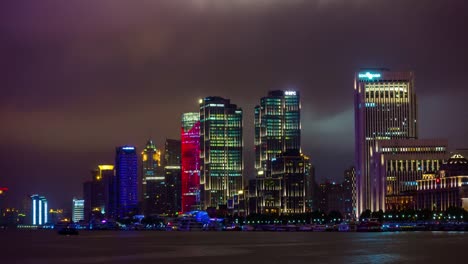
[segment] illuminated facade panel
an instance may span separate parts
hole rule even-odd
[[[35,195],[31,195],[32,205],[32,222],[31,220],[32,225],[43,225],[47,223],[48,221],[48,204],[47,200],[44,196],[40,196],[37,194],[33,194]]]
[[[200,208],[200,127],[199,113],[184,113],[182,116],[181,139],[181,190],[182,194],[181,201],[181,210],[185,213]]]
[[[116,217],[119,218],[134,214],[137,212],[138,204],[138,164],[138,158],[136,148],[132,146],[122,146],[116,148],[115,172],[117,204],[117,212]]]
[[[377,140],[400,139],[417,139],[417,106],[414,85],[414,74],[411,72],[394,72],[384,69],[373,69],[371,70],[364,70],[356,74],[354,82],[355,131],[356,183],[357,205],[356,216],[366,209],[377,211],[383,209],[383,203],[378,199],[377,194],[372,192],[374,182],[372,178],[370,164]]]
[[[200,182],[203,187],[203,207],[217,207],[220,205],[227,205],[229,201],[233,201],[234,196],[238,195],[238,191],[243,190],[243,136],[242,132],[243,126],[243,114],[242,109],[238,108],[236,104],[231,104],[230,100],[219,97],[205,97],[200,104],[200,145],[201,169]]]

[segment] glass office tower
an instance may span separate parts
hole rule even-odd
[[[137,213],[138,205],[138,197],[137,193],[138,185],[138,158],[135,147],[131,146],[122,146],[116,148],[116,157],[115,166],[117,198],[117,216],[119,218]]]
[[[272,160],[286,152],[294,151],[300,154],[301,150],[300,95],[298,91],[279,91],[270,91],[266,97],[261,98],[260,105],[255,107],[255,165],[257,174],[256,179],[256,196],[257,211],[260,213],[279,213],[281,209],[282,186],[280,177],[273,177],[271,173]]]
[[[370,163],[378,140],[417,138],[417,114],[416,110],[417,106],[414,85],[414,74],[411,72],[392,72],[386,69],[370,69],[358,72],[355,76],[354,87],[355,99],[354,103],[355,113],[355,144],[357,200],[357,205],[356,216],[367,209],[374,211],[383,209],[377,198],[378,194],[371,191],[373,189],[372,184],[378,183],[381,179],[372,178],[370,167]]]
[[[200,184],[203,186],[203,207],[217,207],[227,205],[228,203],[233,204],[233,198],[239,191],[243,190],[243,136],[242,132],[243,124],[243,114],[242,109],[231,103],[229,99],[225,99],[220,97],[206,97],[200,101],[200,155],[202,163]]]

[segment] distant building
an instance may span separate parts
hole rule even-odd
[[[65,218],[64,215],[64,210],[62,209],[50,209],[49,212],[49,222],[53,224],[57,224],[58,223]]]
[[[114,165],[99,165],[97,169],[91,171],[92,176],[90,181],[83,183],[83,197],[85,201],[84,212],[84,221],[99,220],[113,211],[115,212],[116,205],[112,206],[110,205],[116,203],[116,194],[115,190],[115,186]],[[109,210],[110,208],[114,209]]]
[[[181,172],[181,140],[166,139],[165,145],[164,158],[164,170],[166,186],[167,212],[170,213],[180,212],[183,209],[181,208],[182,202],[182,195]]]
[[[116,148],[115,172],[117,187],[117,217],[119,218],[136,214],[138,207],[138,196],[137,192],[138,186],[138,156],[135,147],[131,146],[122,146]]]
[[[44,196],[40,196],[37,194],[33,194],[35,195],[31,195],[32,205],[32,210],[31,214],[32,218],[32,225],[43,225],[48,222],[48,205],[47,200]]]
[[[422,209],[429,209],[435,211],[444,211],[451,207],[461,207],[468,211],[468,160],[459,154],[455,154],[440,166],[440,169],[436,175],[424,175],[422,179],[417,179],[417,208]]]
[[[369,209],[373,211],[384,210],[384,204],[381,200],[381,194],[373,191],[380,187],[375,187],[373,183],[377,183],[371,174],[372,172],[370,164],[372,159],[377,140],[402,139],[416,139],[418,135],[417,130],[417,105],[414,82],[414,74],[411,72],[393,72],[386,69],[368,69],[356,73],[354,82],[355,136],[355,143],[357,199],[357,205],[356,216],[359,216],[364,210]]]
[[[15,227],[19,224],[23,224],[24,219],[24,215],[20,213],[18,209],[14,208],[0,208],[0,227],[4,226],[11,227]]]
[[[0,187],[0,209],[5,208],[6,208],[5,201],[6,196],[7,194],[8,188],[6,187]]]
[[[167,206],[166,203],[166,186],[164,174],[161,162],[161,151],[157,149],[152,140],[149,139],[142,153],[142,181],[143,203],[143,211],[145,215],[160,214],[165,212]]]
[[[307,202],[312,199],[311,194],[307,189],[307,187],[311,181],[310,161],[308,157],[300,153],[299,150],[289,150],[280,155],[277,155],[271,162],[271,178],[277,180],[279,183],[279,206],[277,210],[279,213],[288,214],[303,213],[310,212]],[[266,204],[266,208],[274,208],[274,204],[270,205]]]
[[[201,205],[200,196],[201,192],[200,187],[200,168],[201,164],[200,155],[200,114],[198,113],[185,113],[182,115],[181,130],[181,190],[182,194],[181,201],[181,210],[185,213],[197,209],[201,209]]]
[[[372,194],[374,207],[384,210],[395,210],[416,209],[416,199],[417,181],[422,179],[428,175],[435,175],[441,165],[447,154],[447,140],[425,139],[393,139],[389,140],[376,141],[370,164],[373,184],[372,185]]]
[[[233,201],[235,195],[244,188],[243,179],[243,136],[242,132],[243,126],[243,110],[236,105],[231,103],[229,99],[225,99],[220,97],[206,97],[200,101],[200,142],[201,174],[200,183],[203,187],[203,208],[213,207],[217,208],[221,205],[227,205]]]
[[[344,180],[342,184],[343,192],[344,206],[343,211],[342,213],[344,217],[348,219],[353,218],[356,214],[356,178],[355,169],[356,168],[352,167],[346,170],[345,169]]]
[[[80,221],[84,220],[84,208],[85,200],[81,199],[73,198],[72,217],[72,221],[76,223],[80,222]]]

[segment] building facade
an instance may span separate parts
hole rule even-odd
[[[255,150],[256,188],[255,198],[257,205],[257,211],[260,213],[278,213],[281,211],[282,187],[281,179],[272,176],[271,170],[271,166],[272,159],[288,151],[301,151],[300,95],[298,91],[270,91],[266,97],[261,98],[259,105],[255,107],[254,123],[255,129]]]
[[[167,209],[166,211],[171,214],[181,211],[182,199],[181,169],[181,141],[172,139],[166,139],[164,153],[164,172],[166,185]]]
[[[31,224],[34,225],[43,225],[47,223],[48,221],[48,203],[46,198],[37,194],[33,194],[35,195],[31,195],[32,205],[32,213],[31,211],[32,220]]]
[[[451,207],[456,207],[468,210],[468,160],[460,154],[455,154],[440,166],[440,170],[434,175],[426,175],[421,179],[417,180],[417,209],[429,209],[433,211],[444,211]]]
[[[201,168],[200,183],[203,189],[202,198],[203,208],[212,207],[218,208],[221,205],[227,205],[229,201],[233,201],[234,197],[243,187],[243,135],[242,131],[243,127],[243,114],[242,109],[231,103],[229,99],[225,99],[220,97],[206,97],[200,101],[200,148]]]
[[[343,192],[344,206],[343,211],[342,213],[345,218],[350,219],[354,218],[356,214],[356,172],[354,167],[352,167],[344,171],[344,180],[342,184]]]
[[[414,74],[411,72],[393,72],[386,69],[371,69],[359,71],[355,76],[354,85],[355,131],[355,143],[357,199],[357,206],[356,215],[367,209],[374,211],[380,210],[382,205],[372,191],[374,182],[372,178],[370,164],[373,155],[373,151],[378,140],[417,138],[417,106],[414,85]]]
[[[132,146],[122,146],[116,148],[115,170],[117,198],[117,218],[121,218],[130,215],[136,214],[138,207],[138,196],[137,192],[138,186],[138,158],[136,148]]]
[[[378,210],[395,210],[416,209],[416,201],[417,181],[436,173],[439,169],[447,155],[447,141],[434,139],[394,139],[390,140],[377,140],[370,165],[372,170],[371,174],[373,183],[371,192]]]
[[[198,113],[185,113],[182,115],[181,132],[181,190],[182,194],[181,201],[181,210],[185,213],[196,209],[200,209],[201,204],[200,195],[201,197],[200,182],[200,168],[201,164],[200,157],[200,114]]]
[[[311,165],[308,157],[300,153],[299,150],[289,150],[280,155],[278,155],[274,158],[272,158],[270,171],[272,179],[277,179],[279,183],[278,189],[280,190],[279,194],[279,205],[278,212],[284,214],[293,214],[310,212],[307,202],[311,199],[311,194],[307,189],[308,184],[311,180]],[[275,205],[266,204],[265,208],[270,208],[275,207]]]
[[[72,221],[76,223],[81,222],[79,221],[85,220],[84,213],[85,204],[85,200],[83,199],[79,199],[73,198],[72,211]]]

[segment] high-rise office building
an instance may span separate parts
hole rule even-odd
[[[81,199],[73,198],[72,218],[72,221],[76,223],[85,219],[84,214],[85,200]]]
[[[255,127],[255,167],[257,172],[256,179],[256,196],[257,210],[261,213],[279,213],[282,207],[281,204],[282,189],[281,184],[282,179],[271,176],[271,165],[272,159],[288,151],[296,151],[300,153],[301,149],[300,95],[298,91],[270,91],[266,97],[261,98],[259,105],[255,107],[255,119],[254,123]]]
[[[166,186],[167,212],[172,214],[181,211],[182,200],[181,202],[182,195],[181,174],[181,140],[166,139],[165,145],[164,156],[164,170]]]
[[[367,209],[375,211],[379,209],[376,197],[377,193],[372,193],[372,185],[381,180],[372,178],[370,167],[370,161],[375,150],[376,141],[380,140],[417,138],[417,114],[416,110],[417,106],[414,85],[414,74],[411,72],[394,72],[384,69],[361,70],[356,74],[354,82],[355,134],[355,143],[357,199],[357,206],[356,215]]]
[[[146,215],[157,214],[164,213],[166,206],[166,197],[165,178],[163,174],[163,170],[161,164],[161,151],[157,149],[152,140],[149,139],[142,153],[142,174],[143,210]]]
[[[181,138],[181,190],[182,194],[181,205],[182,212],[187,212],[196,209],[200,209],[200,168],[201,164],[200,157],[200,123],[199,112],[195,113],[185,113],[182,115]]]
[[[227,205],[233,201],[234,195],[238,195],[238,191],[243,190],[243,136],[242,132],[243,126],[243,114],[242,109],[231,103],[229,99],[225,99],[220,97],[206,97],[200,101],[200,155],[202,163],[201,170],[201,178],[200,183],[203,187],[203,207],[219,207],[219,205]]]
[[[123,217],[137,213],[138,203],[138,197],[137,193],[138,185],[138,156],[135,147],[131,146],[122,146],[116,148],[115,170],[117,198],[117,217]]]
[[[114,184],[114,165],[98,165],[97,169],[91,171],[91,180],[83,183],[83,197],[85,201],[84,210],[84,221],[97,220],[102,218],[106,215],[111,216],[116,207],[114,206],[114,210],[108,210],[113,207],[110,205],[116,203],[116,198],[115,186],[111,186]]]
[[[32,225],[43,225],[47,223],[48,221],[48,204],[47,200],[44,196],[40,196],[37,194],[33,194],[35,195],[31,195],[32,203]]]

